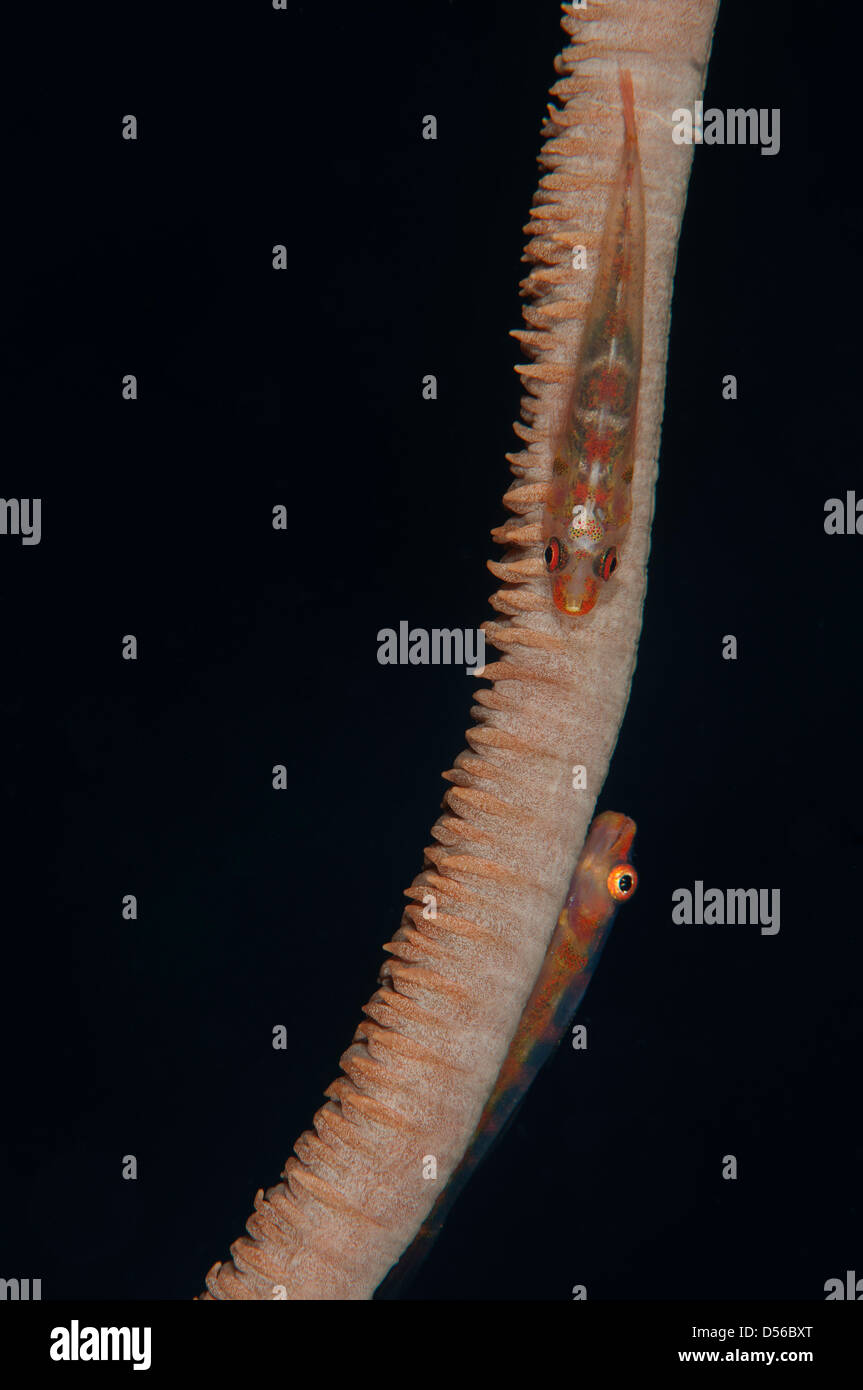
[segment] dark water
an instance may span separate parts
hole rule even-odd
[[[429,3],[419,6],[172,7],[81,13],[40,8],[8,49],[2,333],[2,495],[42,497],[42,543],[0,536],[3,1069],[3,1142],[0,1146],[0,1276],[42,1278],[44,1298],[190,1298],[242,1228],[257,1186],[271,1184],[337,1071],[440,806],[442,772],[463,747],[473,684],[458,667],[380,667],[376,633],[383,627],[475,627],[488,616],[490,527],[500,522],[519,393],[508,329],[519,325],[522,238],[558,33],[557,5]],[[728,6],[719,23],[705,106],[781,108],[780,154],[729,145],[697,150],[675,288],[666,409],[645,621],[632,698],[601,804],[638,821],[639,896],[620,916],[582,1010],[591,1046],[553,1058],[506,1138],[458,1203],[410,1297],[565,1300],[583,1282],[593,1298],[822,1298],[824,1282],[863,1262],[858,1198],[861,933],[860,581],[863,537],[824,535],[824,500],[863,487],[859,458],[859,203],[853,82],[844,75],[841,17],[823,12],[814,33],[792,5]],[[673,926],[671,893],[694,884],[781,889],[781,929]],[[422,115],[438,115],[438,141],[419,139]],[[120,660],[123,635],[138,636],[138,662]],[[423,402],[418,383],[438,375],[439,401]],[[137,374],[139,400],[121,400],[123,374]],[[269,524],[276,503],[289,507],[287,535]],[[722,401],[721,378],[738,375],[739,400]],[[271,270],[273,244],[287,246],[289,271]],[[138,1182],[120,1180],[125,1154],[138,1156]],[[120,139],[125,114],[138,115],[139,140]],[[271,790],[273,765],[287,767],[288,792]],[[738,661],[720,659],[724,635],[737,636]],[[738,1181],[721,1180],[726,1154],[737,1156]],[[128,893],[138,896],[138,921],[120,916]],[[275,1026],[286,1028],[287,1052],[270,1046]]]

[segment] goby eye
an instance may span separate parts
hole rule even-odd
[[[609,874],[607,881],[608,892],[617,901],[625,901],[633,895],[637,886],[638,876],[633,866],[627,862],[615,866]]]
[[[544,553],[544,559],[548,571],[553,572],[566,565],[568,557],[567,549],[558,538],[553,536],[549,540]]]
[[[608,580],[614,572],[617,566],[617,547],[611,546],[601,553],[597,559],[594,566],[596,574],[603,580]]]

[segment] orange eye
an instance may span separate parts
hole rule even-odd
[[[560,541],[555,537],[551,537],[547,545],[544,556],[545,561],[548,571],[552,572],[558,569],[562,562],[562,551]],[[563,562],[565,564],[565,552]]]
[[[606,580],[610,579],[617,566],[617,548],[613,546],[605,550],[598,558],[595,564],[595,570],[597,574],[601,579]]]
[[[632,896],[637,886],[638,876],[633,866],[627,862],[615,866],[611,871],[607,880],[607,887],[610,894],[616,901],[624,901]]]

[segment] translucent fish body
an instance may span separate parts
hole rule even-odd
[[[620,904],[633,893],[637,879],[629,859],[636,828],[633,821],[620,813],[604,812],[592,823],[539,975],[520,1020],[498,1078],[467,1149],[415,1239],[379,1289],[378,1298],[395,1297],[414,1274],[431,1247],[459,1193],[507,1125],[536,1076],[560,1042],[586,990]]]
[[[593,608],[603,588],[618,566],[630,519],[636,419],[642,352],[644,257],[644,204],[631,75],[621,70],[620,83],[624,122],[624,143],[616,179],[611,190],[595,282],[573,380],[573,386],[554,455],[551,487],[543,518],[545,558],[556,608],[572,616],[583,616]]]

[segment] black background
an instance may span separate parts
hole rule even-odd
[[[270,1185],[338,1069],[439,808],[442,772],[464,746],[472,684],[460,668],[378,666],[376,632],[384,626],[473,627],[490,616],[489,527],[501,522],[516,417],[520,259],[553,56],[563,43],[554,2],[292,5],[286,14],[260,4],[39,9],[6,36],[3,146],[2,495],[44,499],[41,545],[0,536],[3,1090],[0,1196],[0,1277],[42,1278],[44,1298],[190,1298],[242,1228],[257,1187]],[[859,574],[863,538],[824,535],[824,499],[863,489],[859,439],[859,83],[839,10],[727,0],[717,30],[704,105],[781,107],[781,153],[723,145],[696,150],[675,286],[664,429],[644,628],[630,705],[600,804],[636,818],[641,889],[616,926],[584,1006],[590,1052],[562,1050],[540,1078],[509,1134],[460,1201],[410,1298],[566,1299],[577,1282],[595,1299],[822,1298],[825,1280],[859,1270],[861,876]],[[707,886],[781,888],[782,929],[672,927],[671,893],[701,878]],[[139,661],[120,660],[123,634],[138,635]],[[289,506],[289,533],[271,530],[274,504]],[[273,764],[288,766],[290,791],[271,790]],[[420,380],[438,374],[439,401],[422,401]],[[121,920],[123,894],[139,897],[138,922]],[[270,268],[276,242],[288,245],[290,271]],[[136,373],[140,400],[121,400],[121,378]],[[138,142],[120,139],[124,114],[139,117]],[[739,377],[738,402],[720,399],[726,372]],[[725,1153],[738,1156],[739,1181],[720,1179]],[[424,114],[438,116],[438,141],[419,138]],[[720,659],[724,634],[737,635],[739,660]],[[138,1182],[120,1179],[126,1153],[139,1160]],[[270,1046],[281,1022],[289,1050]]]

